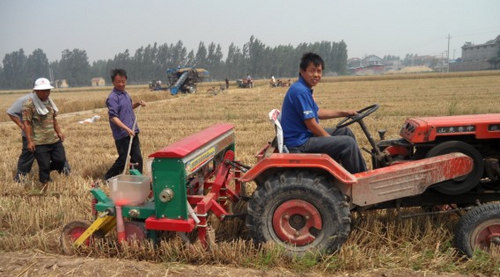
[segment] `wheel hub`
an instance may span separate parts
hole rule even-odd
[[[319,231],[322,229],[322,221],[321,216],[317,209],[310,203],[302,200],[289,200],[278,206],[273,215],[272,222],[274,231],[280,240],[299,246],[301,246],[309,244],[315,240]]]
[[[145,230],[142,224],[141,223],[129,222],[125,222],[124,226],[125,230],[126,236],[127,241],[133,241],[142,242],[145,238],[146,237]]]
[[[72,242],[76,241],[86,230],[86,228],[82,227],[76,227],[72,229],[67,233],[67,235]],[[90,239],[88,239],[84,242],[87,247],[90,243]]]
[[[475,240],[475,245],[479,246],[482,249],[488,249],[492,243],[493,244],[499,246],[500,246],[500,224],[494,224],[496,225],[491,225],[487,226],[479,232],[478,233]]]

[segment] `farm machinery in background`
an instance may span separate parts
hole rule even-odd
[[[383,131],[379,131],[380,141],[376,143],[362,120],[379,108],[377,104],[358,111],[358,115],[340,120],[337,129],[358,122],[372,147],[368,152],[372,155],[373,169],[352,175],[326,154],[288,153],[284,146],[278,111],[272,110],[268,117],[275,123],[276,137],[257,153],[257,163],[252,167],[241,164],[235,157],[235,140],[234,127],[229,124],[217,124],[149,155],[149,173],[144,176],[123,175],[110,181],[110,199],[101,188],[92,188],[94,222],[74,221],[65,226],[61,235],[61,243],[65,253],[117,229],[119,242],[150,240],[159,241],[166,234],[176,234],[183,238],[193,234],[204,245],[209,245],[212,218],[220,221],[239,216],[231,208],[241,201],[248,201],[246,212],[246,225],[256,243],[273,242],[281,246],[290,254],[301,255],[309,251],[332,252],[340,248],[351,231],[351,212],[379,209],[410,207],[437,207],[450,204],[455,208],[446,212],[462,213],[455,232],[455,246],[471,257],[476,249],[487,249],[492,245],[500,245],[500,204],[491,202],[500,201],[500,114],[415,118],[407,119],[400,131],[401,138],[385,140]],[[252,195],[248,196],[245,183],[255,182],[256,188]],[[431,210],[426,215],[437,213]]]
[[[246,78],[242,79],[237,79],[236,81],[238,89],[239,88],[253,88],[254,86],[253,80],[249,74]]]
[[[269,85],[270,88],[281,87],[290,87],[291,85],[291,79],[288,79],[287,81],[279,79],[275,79],[273,75],[273,78],[270,80]]]
[[[206,69],[193,67],[185,67],[181,68],[180,67],[176,68],[167,70],[168,87],[162,87],[160,82],[156,81],[152,81],[149,86],[151,90],[170,90],[171,94],[175,96],[178,92],[185,93],[195,93],[197,89],[197,85],[196,84],[209,76],[209,73]]]

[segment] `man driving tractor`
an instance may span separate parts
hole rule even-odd
[[[318,84],[321,79],[324,68],[324,63],[321,57],[314,53],[306,53],[301,58],[299,74],[299,79],[288,90],[283,100],[281,123],[284,135],[284,142],[290,152],[298,153],[302,152],[307,153],[325,153],[344,166],[350,173],[354,173],[366,171],[366,165],[362,156],[354,135],[350,129],[346,127],[340,128],[324,128],[319,125],[319,119],[329,119],[356,115],[357,111],[347,110],[339,111],[319,108],[314,99],[313,94],[313,87]]]

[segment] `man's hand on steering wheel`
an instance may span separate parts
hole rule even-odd
[[[345,117],[350,117],[354,116],[358,114],[358,112],[354,110],[346,110],[348,111],[344,111]]]
[[[379,108],[379,104],[375,104],[370,106],[369,106],[362,109],[356,112],[355,111],[353,115],[350,115],[341,120],[336,126],[337,129],[345,127],[352,124],[352,123],[360,121],[360,120],[374,112]]]

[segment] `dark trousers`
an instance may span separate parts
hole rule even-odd
[[[27,141],[26,137],[22,136],[22,150],[18,160],[17,168],[17,172],[15,178],[16,181],[20,181],[20,177],[23,176],[27,175],[31,170],[33,163],[35,159],[34,153],[28,150],[27,147]]]
[[[105,175],[106,180],[122,173],[124,169],[127,159],[127,153],[130,141],[130,137],[126,137],[115,141],[116,148],[119,156],[118,157],[112,166]],[[130,164],[137,164],[136,169],[142,173],[143,165],[143,161],[140,147],[139,134],[136,134],[133,138],[130,155]]]
[[[65,155],[65,151],[62,143],[63,142],[59,141],[53,144],[36,145],[34,155],[37,161],[39,169],[39,179],[41,183],[47,183],[50,179],[50,170],[56,170],[60,173],[64,172],[63,171],[66,159]]]
[[[366,171],[366,166],[360,150],[358,146],[354,135],[350,129],[346,127],[337,129],[326,128],[326,131],[332,136],[328,137],[312,137],[304,144],[298,147],[293,147],[289,148],[289,152],[318,153],[323,153],[327,154],[342,165],[345,169],[351,173],[356,173]]]

